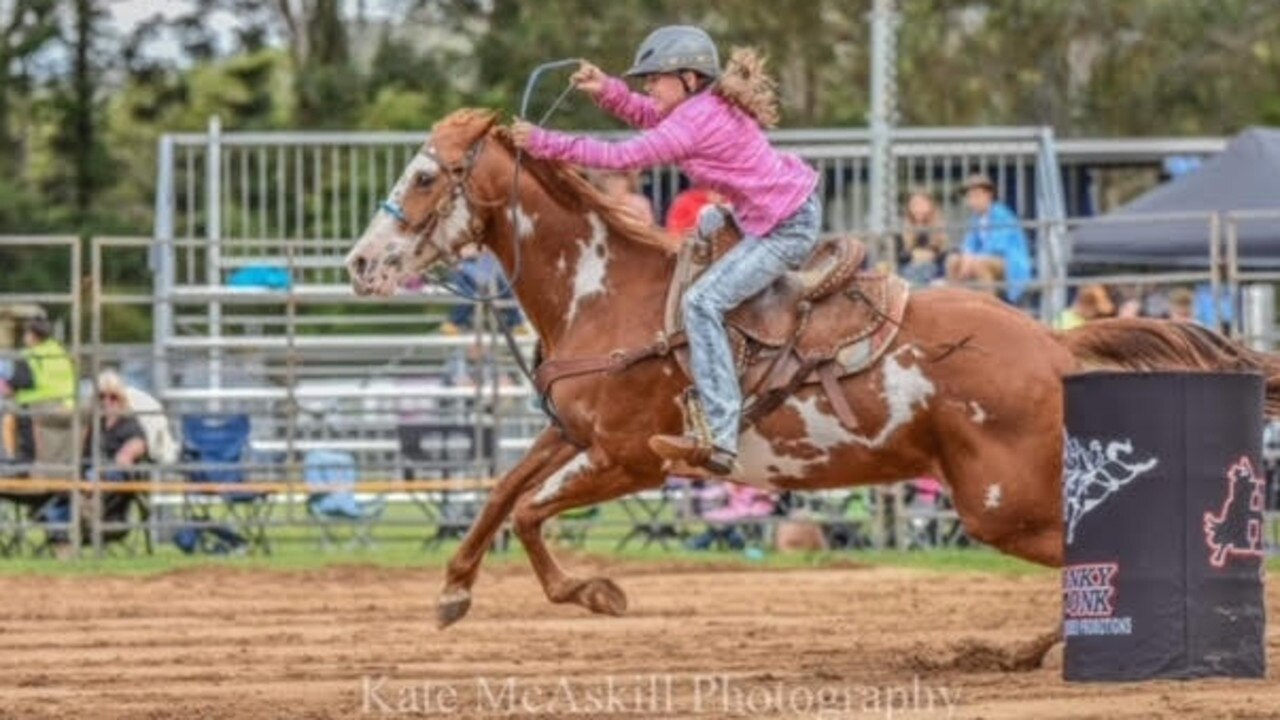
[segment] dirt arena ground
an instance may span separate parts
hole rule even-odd
[[[613,574],[631,597],[627,618],[599,618],[545,602],[528,569],[517,562],[485,573],[470,617],[444,633],[434,629],[432,611],[440,571],[346,567],[311,572],[271,572],[209,568],[145,577],[0,577],[0,718],[142,718],[561,717],[948,717],[1023,718],[1280,717],[1280,622],[1273,621],[1268,640],[1270,675],[1266,681],[1164,682],[1101,686],[1064,684],[1056,666],[1025,668],[1037,637],[1054,627],[1059,607],[1057,577],[1049,573],[1027,577],[855,567],[789,571],[697,568],[652,565],[584,568]],[[1268,615],[1280,619],[1280,585],[1270,584]]]

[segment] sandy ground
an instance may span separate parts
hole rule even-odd
[[[0,578],[0,717],[101,718],[599,717],[950,717],[1021,718],[1280,717],[1280,624],[1268,635],[1269,677],[1264,681],[1206,681],[1068,686],[1056,666],[1027,662],[1037,638],[1054,628],[1059,610],[1057,578],[1051,574],[1024,577],[864,568],[797,570],[692,569],[651,565],[584,568],[614,575],[630,595],[631,609],[626,618],[591,617],[577,608],[548,605],[527,568],[513,564],[482,575],[471,616],[444,633],[434,629],[432,612],[440,572],[345,567],[313,572],[238,571],[211,567],[146,578]],[[1272,582],[1267,614],[1280,618],[1280,589]]]

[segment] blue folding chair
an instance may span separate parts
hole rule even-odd
[[[251,551],[271,552],[265,529],[272,509],[265,493],[252,491],[225,491],[213,494],[189,494],[185,504],[187,519],[196,522],[195,548],[183,548],[193,552],[196,548],[212,553],[233,552],[237,550],[237,535]],[[184,472],[192,483],[240,484],[248,481],[244,463],[250,455],[250,420],[246,414],[216,415],[183,415],[182,422],[183,441],[182,462],[195,467]],[[229,531],[213,519],[214,509],[220,505],[225,508],[227,516],[239,532]],[[190,531],[184,534],[186,545],[193,545]],[[219,499],[220,503],[208,501],[211,497]]]
[[[351,453],[325,450],[312,450],[305,454],[303,473],[308,492],[307,510],[322,532],[321,547],[330,547],[336,545],[369,547],[372,543],[370,535],[371,523],[381,516],[386,504],[380,500],[362,503],[355,495],[358,472],[355,460]],[[344,526],[350,529],[349,538],[340,537],[339,528]]]

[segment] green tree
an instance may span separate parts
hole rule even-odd
[[[0,168],[4,168],[3,180],[15,180],[14,170],[24,166],[23,149],[26,145],[25,139],[14,125],[20,114],[18,110],[28,104],[32,83],[27,67],[31,58],[46,48],[58,35],[56,0],[0,0]]]

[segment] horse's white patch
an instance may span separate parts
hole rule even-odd
[[[449,215],[442,219],[439,226],[434,234],[433,241],[439,248],[450,248],[455,246],[463,240],[468,232],[471,219],[471,211],[468,202],[459,201],[454,203]]]
[[[981,405],[975,401],[970,401],[968,405],[970,412],[970,417],[975,424],[981,425],[988,419],[989,415]]]
[[[753,426],[746,431],[740,440],[740,462],[745,482],[768,489],[773,488],[772,477],[804,478],[810,471],[829,461],[828,451],[849,440],[849,433],[843,429],[838,420],[818,409],[816,394],[802,401],[794,397],[788,399],[785,405],[795,411],[800,417],[804,425],[804,440],[800,441],[798,448],[810,454],[814,451],[820,451],[816,457],[801,458],[780,454],[771,443]]]
[[[854,440],[871,448],[880,447],[901,427],[910,423],[915,416],[916,406],[927,407],[928,399],[935,393],[935,386],[924,374],[920,364],[907,367],[897,359],[903,352],[909,350],[918,358],[923,354],[913,346],[905,346],[886,358],[882,366],[884,395],[890,413],[884,426],[876,436],[869,438],[854,434]]]
[[[776,453],[770,441],[752,425],[739,439],[739,464],[741,468],[741,482],[765,489],[776,489],[771,479],[775,477],[805,477],[811,463],[807,460],[780,455]]]
[[[569,481],[583,472],[591,469],[591,462],[586,452],[580,452],[567,463],[550,476],[543,484],[534,498],[535,504],[543,504],[557,497]]]
[[[563,276],[567,269],[567,262],[565,254],[561,254],[558,259],[556,263],[556,267],[557,275]]]
[[[535,228],[536,214],[530,214],[526,212],[522,206],[517,205],[514,211],[516,226],[516,232],[519,239],[527,239],[533,235]]]
[[[770,478],[778,476],[802,477],[830,460],[829,453],[840,446],[859,445],[871,449],[881,448],[896,431],[912,422],[918,407],[925,408],[936,389],[917,364],[907,368],[898,357],[908,350],[918,357],[919,351],[909,346],[901,348],[883,360],[883,396],[889,412],[885,423],[878,433],[870,437],[849,430],[832,414],[821,409],[818,404],[820,393],[815,391],[803,400],[793,397],[788,399],[785,405],[797,413],[803,424],[805,449],[821,451],[810,459],[780,455],[771,442],[758,432],[754,426],[744,433],[740,442],[740,460],[747,483],[768,487]]]
[[[803,401],[790,403],[791,407],[797,411],[804,423],[807,441],[817,448],[826,452],[850,441],[854,435],[844,428],[836,416],[823,412],[818,406],[819,393],[815,393]]]
[[[1002,498],[1002,488],[998,483],[994,483],[987,486],[984,501],[984,507],[989,510],[997,509],[1000,505]]]
[[[566,327],[572,323],[580,303],[589,297],[606,292],[605,277],[610,256],[606,240],[607,232],[604,224],[596,213],[588,213],[587,220],[591,230],[589,237],[581,243],[573,284],[573,293],[566,316]]]
[[[672,376],[674,371],[671,366],[668,364],[663,366],[662,371],[665,376]]]

